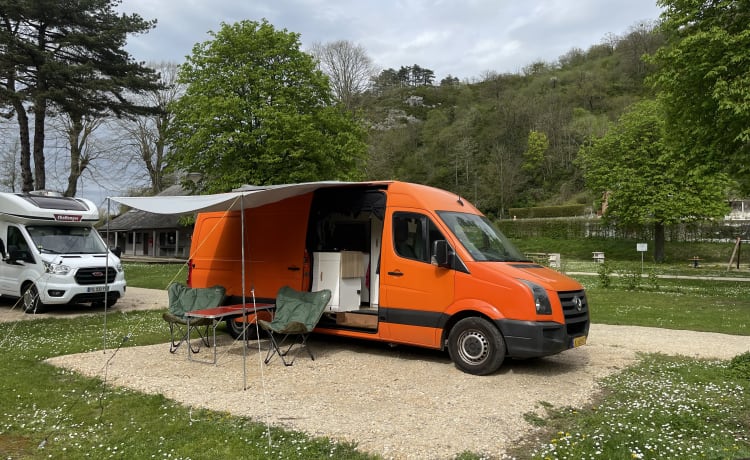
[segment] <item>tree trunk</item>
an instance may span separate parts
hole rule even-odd
[[[34,108],[34,143],[33,147],[34,167],[34,185],[37,190],[42,190],[46,188],[45,158],[44,154],[45,128],[47,101],[45,97],[40,97],[35,101]]]
[[[665,256],[665,227],[663,222],[656,222],[654,225],[654,256],[655,262],[660,263],[664,262]]]
[[[79,142],[83,128],[81,117],[70,114],[71,122],[68,133],[70,152],[70,170],[68,178],[68,184],[63,196],[74,197],[77,192],[77,182],[83,170],[81,163],[81,143]]]
[[[31,192],[34,188],[34,179],[31,168],[31,156],[30,137],[28,116],[22,104],[18,102],[14,104],[14,108],[17,114],[17,118],[19,126],[19,133],[21,149],[20,156],[21,177],[22,179],[21,192]]]

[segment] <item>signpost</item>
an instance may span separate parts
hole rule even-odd
[[[648,247],[647,243],[637,243],[637,251],[641,253],[641,260],[642,264],[641,268],[641,272],[643,272],[644,258],[644,253],[648,250],[647,247]]]

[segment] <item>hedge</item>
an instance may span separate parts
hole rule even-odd
[[[521,219],[500,220],[496,221],[498,227],[508,238],[517,239],[540,237],[569,239],[592,238],[613,238],[627,240],[649,241],[653,240],[653,226],[618,227],[612,224],[607,225],[597,218],[573,217],[569,218]],[[665,241],[687,242],[712,241],[733,241],[738,237],[745,239],[750,238],[750,225],[733,223],[717,222],[694,222],[671,226],[665,229]]]

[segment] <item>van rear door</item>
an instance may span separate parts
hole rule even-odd
[[[453,301],[454,295],[455,271],[430,264],[430,249],[434,241],[445,238],[429,215],[409,209],[391,209],[386,217],[383,241],[382,261],[380,273],[381,288],[380,309],[381,326],[383,335],[397,342],[437,348],[440,344],[442,329],[441,321],[445,310]]]

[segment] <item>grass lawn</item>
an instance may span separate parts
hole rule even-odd
[[[256,458],[343,459],[376,458],[357,451],[355,446],[273,428],[268,438],[266,426],[220,412],[191,410],[161,396],[152,396],[114,387],[43,363],[44,358],[58,355],[102,350],[102,324],[100,316],[69,319],[50,319],[0,324],[0,341],[5,357],[0,381],[0,406],[4,415],[0,427],[0,458],[129,458]],[[742,458],[750,455],[750,351],[730,362],[694,360],[647,354],[641,363],[602,382],[601,396],[588,407],[564,408],[538,402],[547,412],[546,418],[530,413],[527,420],[538,427],[513,454],[519,458],[583,458],[624,459]],[[626,267],[623,276],[611,276],[605,288],[599,275],[575,275],[587,288],[594,322],[688,329],[746,335],[750,346],[750,283],[736,281],[668,280],[652,276],[635,280]],[[110,348],[162,343],[166,340],[159,310],[108,316],[106,337]],[[181,265],[125,264],[129,286],[163,289],[174,279],[185,281]],[[466,451],[459,459],[483,458]]]

